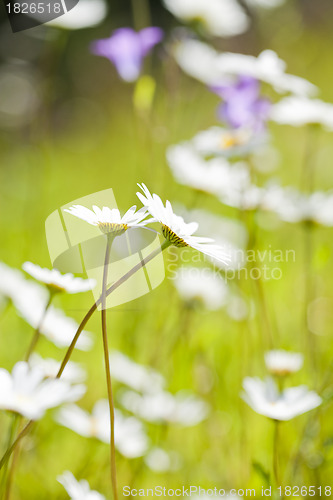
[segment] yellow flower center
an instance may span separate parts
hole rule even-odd
[[[99,222],[98,225],[99,229],[105,234],[109,234],[111,233],[116,236],[118,236],[124,233],[128,228],[127,224],[112,223],[104,222]]]
[[[228,149],[232,147],[236,146],[240,144],[240,141],[238,137],[234,134],[230,134],[232,133],[228,134],[224,134],[221,139],[221,145],[222,149]]]
[[[170,241],[171,244],[177,247],[185,247],[189,246],[187,243],[166,225],[162,224],[162,233],[166,240]]]

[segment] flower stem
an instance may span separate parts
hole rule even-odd
[[[138,271],[153,259],[160,253],[164,251],[170,245],[169,241],[165,240],[162,245],[149,254],[146,258],[143,259],[110,287],[106,291],[106,297],[110,295],[115,290],[125,282]],[[67,351],[56,378],[60,378],[71,356],[79,337],[88,321],[102,301],[102,296],[96,302],[89,310],[83,319]],[[29,421],[27,425],[17,437],[13,444],[8,448],[0,461],[0,471],[7,462],[15,448],[22,438],[29,432],[33,425],[34,421]]]
[[[43,322],[46,316],[46,314],[51,304],[53,297],[54,294],[50,293],[50,295],[44,311],[37,327],[35,331],[27,352],[25,357],[25,361],[28,362],[37,344],[41,334],[41,330]]]
[[[279,422],[275,420],[274,419],[273,425],[274,424],[273,446],[273,471],[275,482],[276,487],[282,486],[281,485],[281,483],[279,473],[279,467],[278,452],[279,430]]]
[[[114,500],[118,500],[117,486],[116,462],[114,424],[114,407],[110,366],[107,331],[106,310],[106,293],[110,254],[111,248],[114,238],[112,235],[108,235],[105,258],[103,273],[102,294],[102,307],[101,311],[102,329],[103,345],[105,365],[107,389],[110,415],[110,456],[111,480]]]

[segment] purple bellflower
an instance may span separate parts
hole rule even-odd
[[[268,99],[260,97],[260,83],[255,79],[248,76],[240,76],[237,82],[230,85],[220,85],[212,86],[211,90],[224,100],[218,109],[218,115],[220,119],[226,122],[233,128],[249,128],[255,132],[262,132],[265,128],[266,121],[268,120],[271,104]]]
[[[121,78],[126,81],[131,82],[137,80],[140,74],[143,60],[153,47],[163,39],[163,31],[157,27],[147,27],[138,32],[135,31],[131,28],[121,28],[114,31],[109,38],[97,40],[92,45],[91,49],[94,54],[108,58],[115,66]]]

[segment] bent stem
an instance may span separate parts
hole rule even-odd
[[[110,415],[110,456],[111,480],[114,500],[118,500],[117,487],[116,460],[114,426],[114,407],[110,366],[107,331],[106,310],[106,293],[110,254],[111,248],[114,237],[110,233],[107,237],[107,243],[103,273],[102,294],[102,306],[101,310],[102,330],[103,344],[105,364],[107,389]]]
[[[143,259],[105,291],[107,297],[115,290],[130,278],[138,271],[157,256],[159,254],[172,244],[169,241],[165,240],[162,245],[149,254],[146,258]],[[85,326],[90,318],[101,303],[102,299],[101,296],[89,310],[83,319],[67,351],[56,378],[60,378],[71,356],[77,342]],[[33,425],[34,421],[29,421],[27,425],[17,437],[12,446],[8,448],[0,461],[0,471],[7,462],[15,448],[24,436],[29,432]]]

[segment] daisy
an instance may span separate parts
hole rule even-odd
[[[105,500],[105,497],[96,491],[90,489],[88,482],[84,480],[77,481],[72,473],[66,470],[63,474],[57,477],[58,482],[63,485],[69,496],[71,500]]]
[[[111,61],[115,66],[120,77],[127,82],[131,82],[137,80],[140,75],[141,69],[145,56],[151,51],[153,47],[161,41],[163,37],[163,31],[157,27],[147,27],[138,32],[126,27],[115,30],[109,38],[97,40],[92,45],[92,52],[99,56],[105,57]]]
[[[80,205],[75,205],[65,210],[65,211],[87,222],[91,225],[96,226],[105,234],[111,234],[118,236],[122,234],[131,227],[143,227],[152,220],[148,220],[144,221],[148,213],[146,209],[142,208],[136,212],[136,205],[133,206],[122,216],[117,208],[110,209],[109,207],[103,207],[102,209],[93,205],[92,210]]]
[[[33,368],[38,368],[43,371],[45,378],[56,378],[60,368],[61,362],[55,360],[50,358],[44,359],[36,353],[32,353],[29,360],[29,365]],[[66,366],[62,375],[61,379],[69,383],[80,383],[85,381],[87,377],[85,370],[77,363],[69,361]]]
[[[272,350],[265,353],[265,363],[267,368],[272,375],[285,376],[296,372],[300,370],[303,364],[303,355],[299,353],[295,353],[282,350]]]
[[[56,418],[57,422],[84,437],[95,438],[105,443],[110,443],[110,412],[107,400],[100,400],[95,405],[91,414],[75,405],[71,405],[61,408]],[[124,417],[120,410],[115,410],[115,446],[122,455],[128,458],[136,458],[145,454],[148,446],[148,439],[144,431],[142,423],[134,417]]]
[[[0,369],[0,408],[4,410],[12,411],[32,420],[37,420],[43,417],[46,410],[56,407],[64,403],[78,400],[83,396],[86,390],[85,385],[71,385],[66,381],[57,379],[51,380],[52,379],[44,380],[44,372],[40,369],[36,367],[31,368],[27,362],[18,362],[14,367],[11,374],[5,369]]]
[[[215,126],[198,133],[194,136],[191,142],[196,151],[203,155],[209,156],[213,155],[229,157],[235,156],[236,157],[246,156],[254,152],[266,144],[269,136],[266,132],[258,133],[260,132],[254,134],[252,130],[245,128],[231,129]]]
[[[3,295],[7,299],[11,301],[15,306],[25,300],[26,297],[32,296],[37,303],[42,303],[44,308],[46,306],[48,299],[48,294],[46,290],[35,282],[26,279],[21,271],[12,268],[1,262],[0,263],[0,295]]]
[[[227,302],[229,294],[228,287],[219,274],[216,273],[209,269],[204,269],[192,267],[183,267],[178,270],[176,278],[172,281],[182,299],[191,306],[199,303],[209,310],[217,310],[224,306]]]
[[[162,389],[165,385],[165,381],[162,375],[151,368],[137,363],[119,351],[113,351],[110,355],[111,374],[112,378],[126,385],[139,392],[156,392]]]
[[[291,97],[286,97],[272,107],[270,119],[280,124],[289,125],[296,127],[311,124],[316,124],[321,125],[329,131],[333,131],[333,103],[327,103],[318,99],[309,99],[305,97],[289,96]]]
[[[127,391],[122,395],[121,400],[122,405],[129,411],[133,413],[137,416],[149,422],[158,422],[156,423],[166,422],[178,424],[184,426],[194,426],[205,420],[208,415],[209,409],[208,405],[203,401],[190,394],[180,392],[174,396],[170,393],[166,391],[162,391],[155,393],[140,395],[132,391]]]
[[[65,274],[61,274],[57,269],[50,270],[46,268],[42,268],[39,266],[30,262],[25,262],[22,266],[23,270],[38,281],[39,281],[47,285],[51,292],[66,292],[71,294],[88,291],[95,287],[97,281],[89,279],[76,278],[73,274],[69,273]]]
[[[39,328],[40,333],[60,348],[68,347],[72,341],[79,325],[74,319],[65,315],[61,309],[49,307],[43,319],[46,303],[44,300],[36,301],[34,295],[28,295],[15,303],[19,314],[35,329]],[[93,342],[91,334],[87,331],[83,331],[76,345],[76,348],[86,351],[91,349]],[[40,318],[43,318],[42,323]]]
[[[169,11],[177,17],[186,22],[200,22],[206,32],[212,35],[227,37],[240,34],[247,30],[249,26],[249,20],[245,12],[235,0],[164,0],[164,4]]]
[[[244,392],[242,395],[243,400],[256,412],[277,421],[286,421],[311,410],[319,406],[323,401],[316,392],[308,390],[307,386],[301,386],[285,389],[280,393],[274,381],[270,377],[263,381],[258,378],[254,378],[246,377],[243,382]]]
[[[237,77],[243,76],[247,76],[266,83],[272,86],[277,93],[286,93],[290,92],[300,96],[307,96],[315,94],[317,89],[314,85],[303,78],[286,73],[286,64],[273,50],[266,50],[260,53],[257,57],[250,55],[235,53],[219,53],[206,44],[197,40],[189,39],[184,39],[175,46],[174,55],[179,65],[186,73],[210,86],[228,84],[237,81]]]
[[[197,237],[192,235],[198,230],[198,225],[196,222],[186,223],[182,217],[174,214],[171,204],[167,199],[165,207],[159,196],[154,193],[152,196],[145,184],[138,184],[144,194],[138,192],[137,195],[142,203],[148,210],[152,217],[162,224],[162,231],[163,235],[170,245],[183,248],[188,246],[202,253],[225,263],[229,262],[229,258],[223,248],[212,244],[214,240],[210,238]]]

